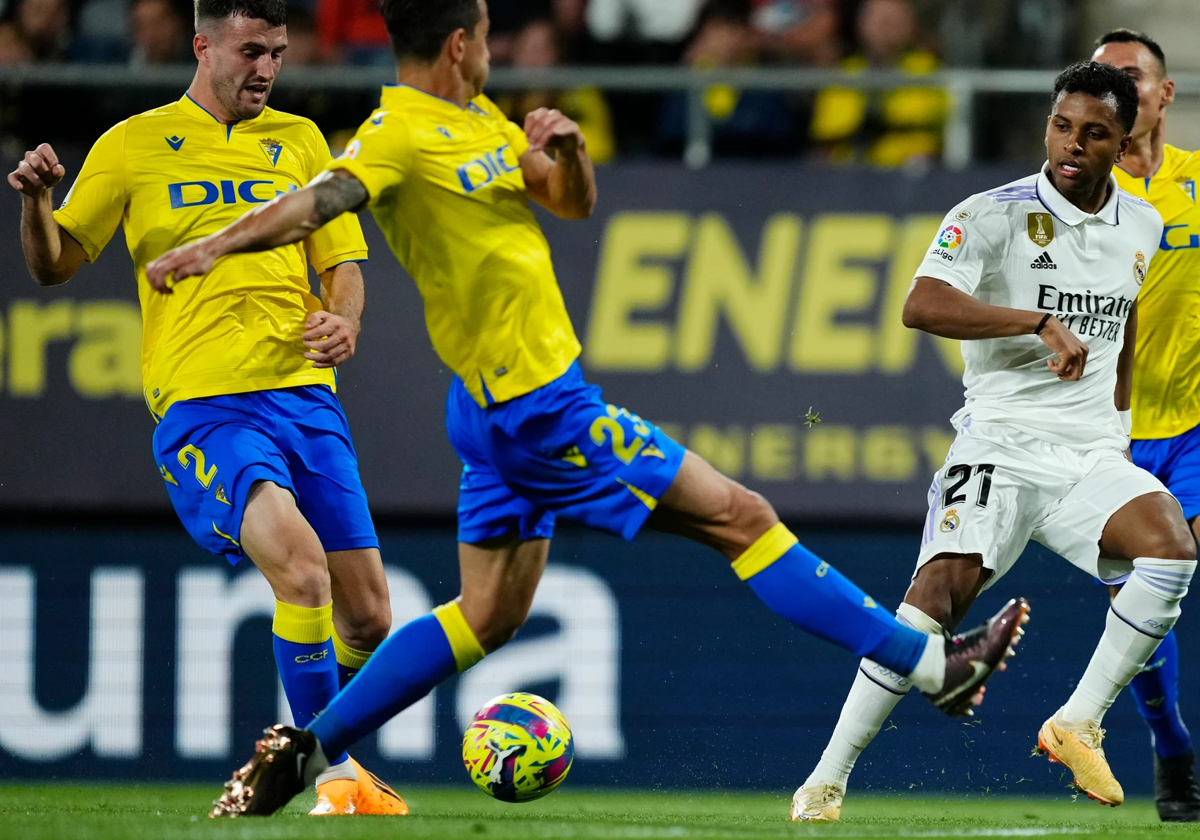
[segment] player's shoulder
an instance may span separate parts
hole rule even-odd
[[[972,195],[954,207],[950,214],[951,220],[991,229],[1002,234],[1009,224],[1010,217],[1026,212],[1030,203],[1040,204],[1037,194],[1037,176],[1033,175],[1007,184]]]
[[[507,117],[503,110],[484,94],[480,95],[470,100],[467,104],[467,108],[478,115],[507,121]]]
[[[1138,218],[1142,218],[1151,223],[1162,226],[1162,220],[1159,211],[1148,201],[1118,186],[1117,188],[1120,214],[1131,214]]]
[[[267,107],[259,119],[258,125],[261,131],[271,133],[281,133],[288,134],[297,141],[325,144],[324,136],[315,122],[306,117],[277,110]]]
[[[1173,175],[1177,178],[1187,176],[1194,176],[1200,173],[1200,151],[1188,151],[1165,143],[1164,148],[1164,159],[1160,169],[1161,173]]]

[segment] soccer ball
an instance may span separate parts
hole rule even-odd
[[[528,693],[514,693],[497,697],[485,704],[475,716],[465,733],[462,746],[463,762],[475,784],[493,798],[507,802],[523,802],[535,800],[549,794],[565,779],[573,763],[573,739],[568,723],[560,711],[544,698]]]

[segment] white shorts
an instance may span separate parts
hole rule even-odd
[[[936,474],[929,495],[930,510],[926,521],[917,569],[940,554],[981,554],[984,567],[993,571],[984,588],[992,586],[1010,570],[1032,538],[1087,573],[1107,583],[1121,583],[1132,571],[1132,561],[1100,555],[1099,543],[1110,516],[1132,500],[1145,494],[1169,492],[1157,477],[1131,463],[1115,448],[1082,450],[1037,439],[1005,425],[975,421],[967,417],[949,451],[945,466]]]

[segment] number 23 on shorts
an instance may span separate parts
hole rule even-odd
[[[606,409],[607,414],[596,418],[592,423],[589,430],[591,440],[599,447],[609,443],[614,454],[623,464],[630,464],[643,449],[652,432],[652,427],[641,418],[625,410],[609,404]],[[635,436],[631,440],[627,440],[626,426],[621,423],[622,418],[629,423]]]

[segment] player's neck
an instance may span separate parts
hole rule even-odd
[[[468,86],[457,68],[445,66],[442,61],[431,64],[408,62],[398,65],[398,80],[400,84],[410,87],[457,105],[461,108],[466,108],[470,97]]]
[[[1141,137],[1134,138],[1128,152],[1119,165],[1126,172],[1134,177],[1151,178],[1162,165],[1165,154],[1165,117],[1162,118],[1152,130]]]
[[[199,71],[187,91],[187,96],[220,122],[227,125],[239,122],[239,118],[227,112],[213,93],[210,86],[204,78],[203,80]]]
[[[1092,215],[1098,213],[1109,199],[1111,187],[1111,177],[1102,178],[1096,185],[1086,190],[1074,189],[1065,189],[1051,170],[1047,172],[1047,176],[1057,192],[1065,198],[1073,205],[1085,213]]]

